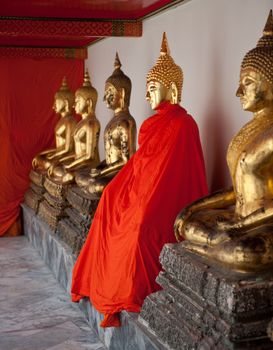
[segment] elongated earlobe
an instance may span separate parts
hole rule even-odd
[[[69,103],[68,99],[65,99],[64,103],[65,101],[65,111],[68,112],[69,110]]]
[[[179,102],[178,99],[178,89],[176,83],[172,82],[171,85],[171,104],[177,104]]]
[[[125,90],[123,87],[121,90],[120,97],[121,95],[120,102],[120,108],[123,109],[124,109],[125,103]]]
[[[90,97],[87,101],[88,109],[88,113],[91,113],[93,110],[93,102],[91,98]]]

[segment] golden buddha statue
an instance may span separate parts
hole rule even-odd
[[[159,106],[161,102],[168,101],[172,104],[177,104],[181,101],[181,97],[183,80],[183,71],[179,66],[175,64],[173,59],[170,55],[167,39],[165,31],[163,35],[161,47],[160,54],[155,66],[150,70],[147,76],[147,86],[146,99],[150,104],[151,108],[154,110]]]
[[[197,201],[182,210],[175,221],[175,233],[178,240],[183,237],[187,240],[182,244],[189,250],[207,257],[208,259],[217,261],[235,270],[253,272],[264,269],[273,263],[273,27],[272,10],[270,13],[262,37],[258,42],[257,47],[247,53],[243,60],[241,67],[239,87],[236,94],[240,99],[244,110],[253,112],[254,118],[243,127],[230,143],[227,153],[227,160],[233,184],[232,188],[212,194]]]
[[[76,113],[81,115],[82,119],[76,126],[73,137],[74,139],[74,150],[67,155],[59,160],[58,164],[51,166],[48,170],[48,177],[55,182],[63,184],[67,184],[73,181],[75,177],[75,172],[88,165],[90,167],[95,167],[100,163],[98,148],[98,142],[100,130],[100,124],[95,115],[95,109],[98,95],[96,89],[91,84],[88,72],[86,71],[84,78],[83,86],[78,89],[75,93],[75,109]]]
[[[46,150],[36,155],[32,162],[32,166],[35,171],[41,172],[45,171],[61,157],[62,157],[68,153],[72,150],[74,145],[73,140],[73,134],[76,124],[76,122],[72,115],[72,109],[74,102],[74,94],[70,91],[65,77],[64,76],[60,89],[56,93],[54,97],[54,103],[53,108],[57,114],[61,114],[61,118],[58,122],[55,128],[55,137],[56,147],[51,149]]]
[[[121,69],[121,64],[117,53],[116,54],[113,73],[106,81],[104,99],[108,108],[112,109],[114,112],[114,116],[107,125],[104,132],[105,159],[96,167],[91,168],[91,171],[89,175],[79,173],[76,177],[76,182],[79,186],[84,188],[87,192],[95,197],[99,197],[107,183],[114,177],[134,153],[136,149],[136,124],[134,119],[130,114],[129,109],[131,89],[131,80],[125,75]]]

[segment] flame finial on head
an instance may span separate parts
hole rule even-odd
[[[122,65],[119,58],[118,53],[117,51],[116,54],[114,64],[114,68],[116,69],[120,69]]]
[[[89,73],[87,68],[84,75],[83,87],[90,87],[92,86]]]
[[[266,24],[263,31],[264,35],[273,35],[273,22],[272,9],[271,9],[268,16]]]
[[[60,88],[59,91],[69,91],[69,88],[67,82],[66,76],[64,76],[62,80],[62,83]]]
[[[166,54],[170,55],[170,52],[167,39],[166,34],[167,33],[163,32],[163,36],[162,41],[160,53],[162,54]]]

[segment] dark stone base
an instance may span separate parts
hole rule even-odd
[[[66,192],[68,188],[68,185],[64,185],[60,183],[55,182],[47,177],[46,177],[44,182],[44,186],[46,190],[51,196],[56,197],[65,198],[66,196]]]
[[[162,291],[152,294],[146,298],[140,316],[140,321],[149,326],[161,340],[173,349],[213,349],[217,350],[238,349],[245,349],[260,350],[273,349],[273,343],[268,339],[266,330],[273,315],[273,272],[257,276],[233,272],[223,267],[215,266],[208,261],[184,249],[182,244],[166,244],[161,253],[160,260],[164,271],[159,274],[157,281],[162,287]]]
[[[86,193],[80,188],[76,185],[75,185],[68,188],[67,195],[67,199],[70,206],[65,209],[65,213],[67,217],[59,222],[58,229],[60,236],[71,248],[74,254],[78,255],[85,241],[90,228],[93,217],[99,201],[98,199],[93,199],[90,195]]]
[[[87,236],[88,230],[87,230],[86,234],[83,235],[80,229],[72,224],[70,219],[69,218],[65,218],[61,220],[60,220],[57,231],[61,240],[67,244],[71,249],[73,254],[76,256],[78,256]]]
[[[29,177],[31,181],[39,187],[43,187],[45,179],[46,173],[47,172],[39,172],[32,169],[30,172]]]
[[[79,231],[83,233],[83,234],[87,234],[88,231],[90,227],[93,216],[93,215],[88,214],[84,214],[80,212],[73,208],[69,207],[65,209],[65,214],[70,218],[71,222],[74,226],[79,228]]]
[[[39,206],[38,215],[42,220],[46,222],[53,231],[54,232],[56,232],[58,224],[61,218],[65,216],[64,210],[65,209],[56,207],[58,208],[52,206],[45,200],[43,200],[40,204]]]
[[[37,213],[39,209],[39,205],[44,198],[43,195],[39,194],[38,194],[31,189],[33,188],[29,188],[26,192],[24,198],[25,202],[30,208],[34,210],[35,213]]]
[[[43,195],[45,191],[45,190],[43,186],[39,186],[32,182],[30,183],[30,187],[36,194],[41,195]]]
[[[93,199],[90,194],[85,193],[82,189],[75,185],[75,186],[70,186],[67,192],[67,197],[66,195],[67,200],[73,208],[83,215],[87,215],[88,216],[93,217],[99,202],[99,199]]]
[[[64,197],[57,197],[53,196],[46,192],[44,195],[44,197],[48,204],[52,207],[64,212],[64,209],[67,207],[68,203]]]
[[[57,279],[69,294],[70,292],[73,266],[75,261],[75,257],[72,253],[71,249],[55,235],[50,229],[47,224],[41,221],[30,208],[22,204],[25,234],[31,243],[38,251]],[[133,313],[123,312],[121,314],[122,327],[118,328],[108,328],[104,329],[99,326],[103,316],[95,310],[89,300],[85,298],[79,304],[79,306],[90,325],[94,328],[105,345],[110,350],[167,350],[167,347],[160,343],[156,337],[144,326],[137,320],[137,314]]]

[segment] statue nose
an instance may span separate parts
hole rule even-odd
[[[236,92],[236,96],[239,97],[243,95],[243,93],[242,86],[240,85],[237,90]]]

